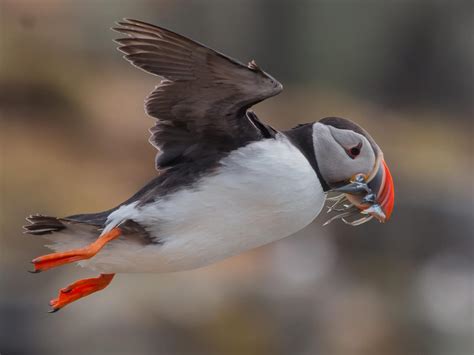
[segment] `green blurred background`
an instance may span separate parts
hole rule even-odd
[[[1,145],[0,324],[0,354],[173,354],[422,355],[473,355],[473,288],[473,123],[474,3],[470,1],[287,1],[83,0],[0,0],[0,141]],[[108,30],[121,17],[137,18],[164,26],[201,41],[244,62],[253,59],[286,86],[282,94],[255,107],[260,117],[280,129],[334,115],[353,119],[369,130],[383,149],[396,183],[396,205],[392,220],[384,226],[374,222],[355,228],[336,223],[323,228],[324,216],[293,237],[198,270],[172,274],[119,275],[109,288],[53,315],[47,314],[49,298],[55,297],[59,288],[93,273],[70,265],[38,275],[27,274],[30,259],[47,252],[41,238],[21,235],[25,216],[34,213],[62,215],[103,210],[119,204],[157,173],[153,169],[154,149],[146,142],[152,121],[143,112],[143,99],[158,81],[124,62],[111,40],[118,35]]]

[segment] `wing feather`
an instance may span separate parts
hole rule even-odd
[[[152,135],[150,141],[160,152],[157,159],[157,168],[171,165],[180,162],[198,159],[209,152],[229,151],[249,142],[263,137],[254,124],[250,122],[246,114],[247,109],[253,105],[282,91],[282,84],[263,71],[252,61],[247,67],[241,63],[190,39],[163,28],[133,19],[124,19],[113,29],[128,36],[115,40],[119,45],[118,49],[125,54],[125,58],[135,66],[163,79],[145,100],[145,109],[148,114],[157,120],[155,127],[151,129]]]

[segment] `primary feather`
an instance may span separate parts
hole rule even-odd
[[[126,54],[125,58],[135,66],[149,73],[162,77],[163,79],[147,98],[145,105],[146,112],[158,121],[151,131],[152,135],[150,141],[159,151],[156,163],[157,168],[162,168],[199,159],[204,155],[209,155],[231,151],[243,145],[261,138],[261,132],[247,117],[246,112],[251,106],[282,91],[282,85],[258,67],[253,61],[247,66],[205,46],[168,30],[136,20],[126,19],[113,29],[129,37],[115,40],[120,44],[118,49]]]

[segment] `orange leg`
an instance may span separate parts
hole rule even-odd
[[[101,274],[98,277],[79,280],[72,284],[60,290],[57,298],[50,301],[50,305],[52,309],[50,313],[56,312],[67,305],[79,299],[101,290],[108,286],[112,280],[115,274]]]
[[[48,254],[34,259],[33,262],[35,270],[31,272],[36,273],[47,270],[54,267],[81,260],[89,259],[95,255],[110,241],[119,237],[122,233],[121,228],[117,227],[109,231],[109,232],[102,235],[94,242],[83,248],[70,250],[71,251]]]

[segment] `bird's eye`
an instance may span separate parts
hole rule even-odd
[[[362,146],[362,143],[360,143],[356,146],[352,147],[346,151],[350,158],[354,159],[360,154]]]

